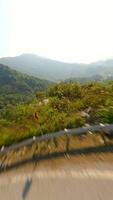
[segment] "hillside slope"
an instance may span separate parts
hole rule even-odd
[[[9,103],[13,103],[23,102],[29,100],[34,96],[35,92],[42,90],[48,89],[47,88],[51,83],[51,82],[44,80],[43,80],[26,75],[22,74],[21,73],[11,69],[8,67],[1,64],[0,65],[0,108]]]

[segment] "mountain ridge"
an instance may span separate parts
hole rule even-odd
[[[76,77],[89,77],[97,74],[103,76],[109,76],[110,74],[113,75],[113,59],[108,59],[103,61],[99,61],[92,63],[88,64],[78,63],[69,63],[53,60],[46,58],[33,54],[21,54],[20,56],[12,57],[8,57],[0,58],[0,63],[3,64],[7,65],[13,69],[14,69],[23,73],[37,77],[43,79],[54,81],[61,81],[67,79],[71,77],[73,78]]]

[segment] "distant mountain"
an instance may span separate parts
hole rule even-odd
[[[69,63],[65,63],[37,56],[37,55],[28,54],[24,54],[16,57],[10,57],[2,58],[0,59],[0,63],[10,66],[10,67],[19,71],[26,74],[31,75],[36,77],[54,81],[63,80],[76,77],[88,77],[96,75],[99,75],[104,77],[108,76],[108,77],[113,75],[113,60],[111,59],[109,59],[105,61],[101,61],[89,64],[85,64]]]
[[[34,93],[40,90],[44,90],[47,89],[47,88],[52,82],[44,80],[39,79],[34,77],[22,74],[21,73],[11,69],[11,68],[8,67],[1,64],[0,65],[0,106],[1,108],[3,104],[4,106],[4,103],[8,104],[9,103],[14,103],[23,102],[31,99],[36,94]]]
[[[24,73],[35,76],[39,78],[41,78],[51,80],[63,80],[67,78],[76,76],[80,76],[85,73],[84,72],[85,65],[73,64],[68,63],[64,63],[48,59],[40,57],[35,55],[29,54],[25,54],[15,57],[0,58],[0,63],[10,66],[12,68]]]

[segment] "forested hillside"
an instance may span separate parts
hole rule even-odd
[[[5,106],[6,106],[19,103],[30,101],[34,98],[36,91],[45,90],[47,89],[50,84],[52,84],[51,82],[44,80],[43,80],[26,75],[22,74],[21,73],[11,69],[8,67],[1,64],[0,65],[0,109],[4,108],[5,110]]]

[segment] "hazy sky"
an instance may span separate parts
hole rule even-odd
[[[13,56],[18,55],[24,53],[32,53],[58,60],[72,62],[85,62],[85,63],[108,58],[113,57],[113,0],[0,0],[0,57],[7,56]]]

